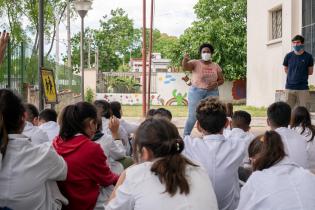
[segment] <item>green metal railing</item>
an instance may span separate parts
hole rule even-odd
[[[33,50],[23,43],[13,46],[9,42],[7,49],[6,55],[4,60],[0,67],[0,88],[9,88],[17,92],[23,96],[26,90],[27,86],[33,86],[38,87],[38,56],[31,51]],[[80,93],[81,80],[80,76],[73,73],[72,69],[62,64],[57,64],[50,59],[45,58],[45,67],[53,70],[55,75],[56,81],[56,85],[59,92],[68,90],[76,93]]]

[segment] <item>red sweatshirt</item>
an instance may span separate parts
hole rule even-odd
[[[69,205],[63,207],[64,210],[93,210],[94,208],[99,194],[100,186],[106,187],[116,183],[118,179],[117,175],[112,173],[106,163],[106,157],[99,144],[95,143],[85,136],[83,135],[79,135],[65,141],[59,136],[54,139],[53,145],[58,154],[62,156],[66,162],[68,167],[67,179],[57,183],[61,192],[69,201]]]

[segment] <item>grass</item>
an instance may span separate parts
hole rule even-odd
[[[266,108],[262,107],[263,108],[258,108],[249,106],[239,105],[234,105],[233,109],[235,111],[239,110],[243,110],[249,112],[252,116],[253,117],[265,117],[266,115]],[[156,109],[162,107],[163,107],[167,109],[172,112],[173,117],[187,117],[188,113],[188,107],[186,106],[152,106],[149,108],[153,109]],[[132,105],[124,105],[122,108],[124,117],[141,117],[142,115],[142,106],[138,105],[130,106]]]

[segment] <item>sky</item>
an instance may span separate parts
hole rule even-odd
[[[155,5],[154,28],[158,29],[162,32],[171,35],[175,36],[179,36],[183,34],[184,30],[190,26],[192,22],[196,19],[194,12],[193,7],[197,2],[199,0],[156,0]],[[139,28],[142,27],[142,0],[93,0],[92,10],[89,11],[85,19],[85,26],[92,28],[99,28],[99,21],[104,15],[109,14],[112,9],[123,8],[126,12],[130,18],[134,20],[135,27]],[[65,26],[66,22],[64,21],[60,26],[60,51],[64,54],[66,50],[66,30]],[[78,18],[72,21],[71,30],[72,35],[80,31],[80,19]],[[149,27],[150,9],[150,0],[147,0],[147,27]]]

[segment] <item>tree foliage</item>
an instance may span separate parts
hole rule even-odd
[[[187,52],[194,58],[199,58],[198,49],[201,44],[207,42],[212,43],[215,49],[214,61],[220,64],[223,69],[225,78],[229,80],[242,79],[246,77],[246,0],[199,0],[194,8],[197,16],[197,21],[193,22],[192,26],[185,30],[184,34],[180,37],[180,49],[181,53]],[[180,63],[182,56],[179,56],[172,60],[175,63]]]
[[[21,42],[26,42],[33,45],[32,50],[34,55],[37,53],[38,45],[38,0],[16,0],[12,1],[6,0],[0,0],[0,14],[2,19],[6,19],[8,21],[7,30],[11,35],[11,41],[13,46],[17,45]],[[67,0],[46,0],[44,6],[44,13],[45,23],[44,21],[45,38],[46,42],[50,44],[50,47],[46,56],[49,56],[53,45],[56,31],[56,26],[60,21],[64,13],[66,6]],[[24,23],[30,23],[27,25]],[[7,27],[5,25],[3,27]]]

